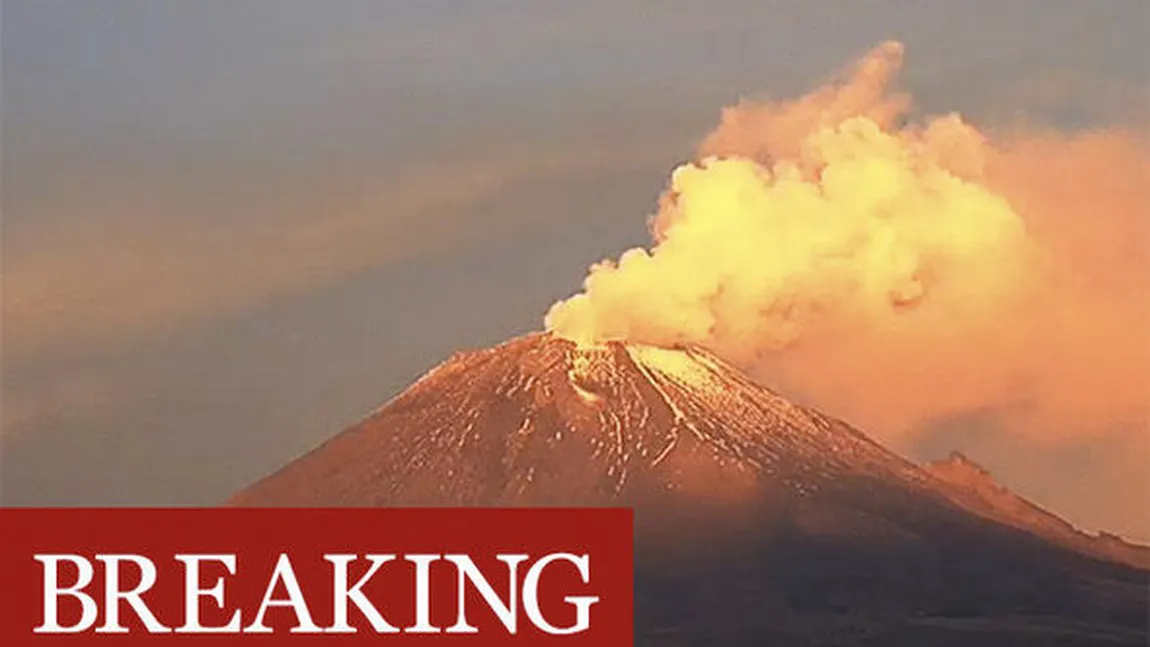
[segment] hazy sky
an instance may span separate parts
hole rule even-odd
[[[3,417],[0,499],[5,505],[214,503],[352,423],[458,347],[485,345],[539,327],[548,304],[576,290],[588,264],[646,240],[645,222],[667,175],[716,121],[719,109],[743,96],[790,96],[812,86],[880,41],[897,38],[908,48],[904,83],[925,112],[959,110],[989,128],[1023,119],[1069,129],[1146,121],[1150,83],[1147,3],[1063,1],[661,2],[164,0],[3,0],[0,18],[0,98],[2,102]],[[1136,533],[1146,526],[1118,516],[1093,516],[1083,488],[1130,488],[1127,475],[1105,469],[1107,447],[1064,448],[1026,463],[979,455],[977,420],[941,428],[919,455],[966,448],[1009,483],[1081,521]]]

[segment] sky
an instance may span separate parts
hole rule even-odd
[[[1115,126],[1144,127],[1150,114],[1150,17],[1145,2],[1020,1],[799,3],[721,0],[713,2],[372,1],[3,0],[0,7],[0,259],[3,273],[0,503],[8,505],[211,505],[350,425],[458,348],[484,346],[540,327],[548,305],[576,291],[589,263],[647,241],[646,224],[670,170],[688,158],[726,106],[748,97],[797,96],[883,40],[896,39],[907,48],[902,81],[923,113],[958,111],[990,130],[1023,120],[1067,132]],[[1020,441],[988,443],[977,413],[946,421],[906,454],[925,460],[959,448],[989,467],[1002,481],[1083,525],[1150,539],[1150,521],[1132,512],[1147,486],[1122,447],[1103,442],[1032,449]],[[1113,492],[1127,504],[1098,506],[1098,492]]]

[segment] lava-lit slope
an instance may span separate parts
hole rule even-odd
[[[1067,548],[1067,542],[1041,536],[1039,526],[1011,522],[977,507],[954,482],[902,459],[841,422],[790,403],[705,351],[613,343],[585,348],[542,333],[519,338],[493,348],[455,355],[360,423],[232,498],[232,504],[305,506],[610,504],[634,506],[637,526],[636,619],[640,644],[803,645],[815,644],[1036,645],[1146,644],[1147,571],[1097,560]]]

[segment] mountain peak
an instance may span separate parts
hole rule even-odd
[[[295,503],[351,502],[474,505],[545,503],[563,499],[575,502],[626,502],[672,491],[695,491],[720,498],[759,488],[800,497],[846,478],[865,477],[911,484],[910,464],[843,424],[787,401],[705,350],[693,347],[666,348],[614,341],[584,346],[547,333],[532,333],[486,349],[455,354],[371,416],[286,469],[237,496],[238,501],[272,502],[285,496]]]
[[[455,354],[365,419],[274,474],[233,496],[232,504],[261,506],[490,505],[624,505],[636,509],[636,613],[638,634],[662,644],[698,644],[700,640],[735,636],[721,644],[811,644],[811,631],[826,635],[825,645],[858,633],[857,617],[881,618],[873,626],[924,638],[907,644],[937,644],[938,627],[890,624],[889,618],[1056,615],[1102,626],[1145,623],[1144,573],[1079,555],[1108,555],[1079,542],[1076,535],[1028,509],[961,454],[924,469],[894,454],[842,422],[786,400],[707,351],[692,347],[665,348],[614,341],[582,346],[547,333],[534,333],[488,348]],[[1086,583],[1101,594],[1081,595]],[[908,643],[894,638],[876,644]]]
[[[807,534],[905,534],[904,502],[932,506],[941,500],[976,516],[1032,533],[1090,555],[1150,566],[1150,551],[1112,538],[1090,536],[998,483],[989,471],[959,451],[919,467],[888,450],[842,422],[790,402],[705,349],[693,346],[663,347],[617,341],[577,343],[550,333],[531,333],[488,348],[455,353],[364,420],[277,473],[233,496],[233,503],[259,505],[504,505],[563,504],[632,505],[691,509],[699,517],[719,504],[788,511],[786,523]]]

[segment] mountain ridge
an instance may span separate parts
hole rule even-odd
[[[1150,547],[1126,539],[1116,534],[1102,531],[1097,534],[1087,532],[1032,501],[1014,492],[994,478],[991,472],[959,451],[952,451],[946,458],[924,463],[923,469],[949,484],[952,501],[966,509],[991,519],[1034,533],[1054,542],[1096,557],[1121,562],[1142,568],[1150,568]]]

